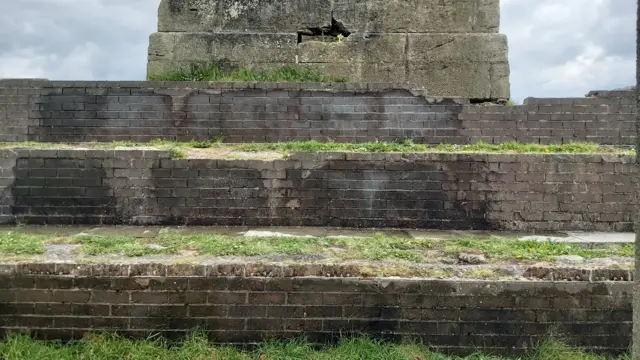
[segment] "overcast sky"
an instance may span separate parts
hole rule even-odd
[[[501,31],[509,36],[510,50],[512,97],[520,101],[528,96],[582,96],[592,89],[611,89],[635,84],[635,28],[636,2],[629,0],[501,0],[502,12]],[[158,0],[0,0],[0,77],[35,77],[64,80],[75,79],[139,80],[145,77],[146,57],[149,34],[155,31]]]

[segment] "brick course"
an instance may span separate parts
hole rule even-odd
[[[598,351],[619,352],[627,350],[631,339],[632,315],[631,304],[632,282],[484,281],[405,279],[379,279],[304,277],[272,277],[228,276],[212,266],[144,264],[129,265],[36,263],[32,264],[0,264],[0,332],[28,329],[35,337],[49,339],[76,339],[91,331],[109,329],[137,337],[158,332],[168,337],[180,337],[197,327],[209,330],[211,338],[219,342],[246,344],[272,338],[291,338],[304,334],[309,340],[321,343],[360,332],[395,341],[411,339],[421,341],[442,352],[469,353],[480,347],[489,352],[518,353],[530,349],[551,332],[564,337],[574,344]]]
[[[145,141],[159,138],[182,141],[193,140],[210,140],[220,136],[231,142],[271,142],[289,140],[328,140],[353,142],[408,139],[427,144],[521,141],[546,144],[588,141],[611,145],[632,145],[635,131],[635,104],[632,92],[592,92],[585,98],[549,99],[527,99],[522,106],[499,106],[469,105],[466,99],[442,99],[426,97],[419,91],[404,90],[385,84],[357,85],[353,84],[240,83],[138,82],[71,82],[36,80],[1,80],[0,88],[0,141],[21,141],[68,142],[126,140]]]
[[[171,159],[168,150],[120,150],[14,149],[0,151],[2,214],[0,218],[5,222],[60,224],[159,224],[214,225],[391,227],[461,229],[630,231],[633,193],[632,176],[634,157],[626,155],[603,154],[587,155],[400,153],[294,153],[281,160]]]

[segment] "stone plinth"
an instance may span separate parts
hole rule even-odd
[[[370,0],[278,0],[164,0],[160,3],[158,32],[150,36],[148,73],[154,73],[198,62],[221,62],[235,66],[249,66],[260,69],[294,65],[316,69],[328,75],[344,76],[349,82],[392,82],[412,88],[423,88],[433,96],[455,96],[483,99],[504,99],[509,97],[509,81],[508,48],[506,36],[499,34],[499,0],[423,0],[418,2]]]

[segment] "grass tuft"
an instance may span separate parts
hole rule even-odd
[[[35,255],[44,253],[46,249],[44,246],[46,237],[21,233],[10,231],[9,232],[5,232],[0,235],[0,254],[9,255]]]
[[[187,157],[186,153],[181,149],[176,147],[174,147],[170,149],[169,153],[171,158],[174,159],[182,159]]]
[[[427,346],[413,343],[397,344],[388,344],[365,337],[342,339],[336,346],[326,346],[318,349],[301,340],[283,341],[271,341],[261,344],[253,351],[242,351],[235,348],[215,346],[208,341],[204,333],[197,333],[186,338],[182,344],[171,346],[166,342],[157,338],[152,338],[142,341],[136,341],[110,334],[94,334],[80,342],[65,345],[61,345],[53,342],[35,341],[24,335],[13,334],[0,343],[0,356],[8,360],[69,360],[86,359],[96,360],[119,359],[154,360],[330,360],[511,360],[630,360],[629,354],[625,354],[617,358],[601,355],[595,355],[568,346],[560,342],[552,341],[544,343],[533,353],[519,358],[507,358],[476,353],[467,357],[448,356],[430,351]]]
[[[211,63],[212,64],[192,64],[188,67],[175,69],[162,73],[150,74],[148,78],[155,81],[204,81],[227,82],[345,82],[346,78],[334,76],[328,76],[312,70],[293,66],[286,66],[270,70],[259,72],[249,68],[241,68],[230,70],[224,70],[219,65]]]
[[[488,254],[489,259],[502,260],[512,259],[545,261],[552,260],[554,256],[571,255],[577,255],[588,259],[615,256],[630,257],[634,257],[634,248],[633,244],[618,245],[599,248],[593,248],[578,244],[563,243],[548,241],[541,242],[531,240],[527,241],[498,239],[481,240],[475,239],[460,239],[462,240],[444,241],[442,249],[444,253],[453,254],[469,250],[474,251],[479,251]]]
[[[239,144],[233,145],[233,149],[244,151],[272,151],[295,152],[325,152],[336,151],[359,152],[442,152],[451,153],[455,152],[476,153],[568,153],[572,154],[585,153],[618,153],[627,151],[618,148],[604,146],[593,143],[575,143],[551,145],[529,144],[510,142],[499,144],[490,144],[483,142],[465,145],[443,144],[434,146],[414,143],[409,140],[394,142],[341,143],[310,141],[296,141],[277,143],[261,143]]]

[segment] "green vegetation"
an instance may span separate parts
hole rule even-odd
[[[476,239],[435,240],[394,237],[379,234],[369,238],[315,237],[239,237],[206,234],[187,235],[176,233],[169,233],[150,238],[139,238],[127,236],[102,236],[87,234],[68,237],[48,237],[44,235],[29,235],[13,232],[1,232],[0,237],[0,253],[6,255],[30,255],[44,252],[43,244],[48,243],[81,245],[78,251],[83,254],[90,255],[121,254],[132,257],[157,254],[176,254],[188,251],[197,255],[214,256],[307,255],[323,254],[341,260],[399,261],[413,263],[428,263],[441,256],[456,257],[458,252],[473,251],[485,253],[489,262],[497,262],[514,259],[543,261],[552,260],[554,256],[567,255],[577,255],[587,258],[618,256],[633,257],[634,249],[632,244],[590,248],[577,244],[511,240],[496,238],[480,240]]]
[[[177,147],[172,147],[174,148],[170,148],[170,154],[171,158],[176,159],[182,159],[187,157],[186,153],[181,149]]]
[[[502,260],[513,259],[513,258],[525,260],[538,260],[543,261],[553,259],[554,256],[571,255],[577,255],[588,259],[595,258],[615,256],[634,257],[634,244],[616,245],[599,248],[589,248],[579,244],[558,243],[549,241],[544,242],[532,241],[520,241],[497,239],[487,240],[463,239],[461,240],[443,242],[443,252],[448,253],[456,253],[467,250],[476,251],[480,251],[487,254],[489,259]]]
[[[476,153],[536,154],[598,154],[602,153],[621,154],[635,154],[635,150],[589,143],[578,142],[565,144],[547,145],[512,142],[497,144],[491,144],[480,142],[474,144],[462,145],[446,144],[434,145],[416,144],[409,140],[393,142],[383,142],[345,143],[310,141],[297,141],[273,143],[255,143],[233,144],[223,143],[223,138],[218,138],[211,141],[176,142],[159,139],[144,143],[126,142],[62,144],[27,142],[21,143],[0,143],[0,148],[60,148],[83,147],[99,149],[111,149],[119,147],[135,148],[140,147],[152,147],[160,149],[170,149],[173,157],[180,158],[187,156],[184,150],[195,149],[206,149],[251,152],[272,151],[285,153],[292,152],[393,152],[407,153],[412,152]]]
[[[186,68],[182,68],[174,69],[164,73],[150,74],[147,79],[158,81],[204,81],[227,82],[345,82],[345,78],[324,75],[315,71],[299,67],[287,66],[261,72],[257,72],[249,68],[241,68],[228,71],[223,69],[218,64],[193,64]]]
[[[319,238],[297,237],[234,237],[218,235],[184,235],[172,234],[150,239],[140,239],[129,237],[111,237],[89,236],[75,237],[74,242],[82,245],[81,252],[91,255],[96,255],[122,252],[128,256],[137,256],[160,253],[175,254],[181,251],[195,251],[198,255],[219,256],[254,256],[279,254],[292,255],[326,254],[342,260],[385,260],[406,261],[414,263],[424,263],[432,261],[434,255],[454,255],[462,251],[482,251],[490,261],[513,260],[513,259],[546,261],[561,255],[577,255],[587,258],[616,256],[633,257],[633,245],[616,245],[600,248],[589,248],[576,244],[496,239],[482,240],[465,239],[455,240],[420,240],[379,235],[371,238]],[[146,246],[145,242],[161,245],[162,250]]]
[[[529,144],[514,142],[509,142],[498,144],[489,144],[482,142],[475,143],[477,144],[463,145],[442,144],[435,147],[436,151],[449,152],[499,153],[559,153],[580,154],[603,153],[624,153],[630,151],[613,147],[598,145],[600,144],[579,142],[564,144],[543,145],[539,144]]]
[[[138,360],[272,360],[449,360],[622,360],[631,360],[630,356],[626,354],[616,358],[591,354],[570,347],[558,342],[546,342],[531,354],[518,358],[508,358],[486,355],[479,353],[466,357],[447,356],[432,352],[426,346],[414,344],[387,344],[364,337],[352,339],[344,339],[336,346],[329,346],[318,349],[301,340],[286,342],[271,342],[263,343],[253,351],[242,351],[229,347],[214,346],[206,340],[205,336],[196,334],[191,336],[178,346],[171,346],[160,339],[141,341],[131,340],[109,334],[96,334],[78,343],[63,345],[52,342],[35,341],[24,335],[12,335],[6,340],[0,343],[0,357],[9,360],[105,360],[109,359]]]
[[[0,233],[0,254],[17,255],[34,255],[41,254],[45,252],[44,246],[46,237],[37,235],[32,235],[10,231]]]

